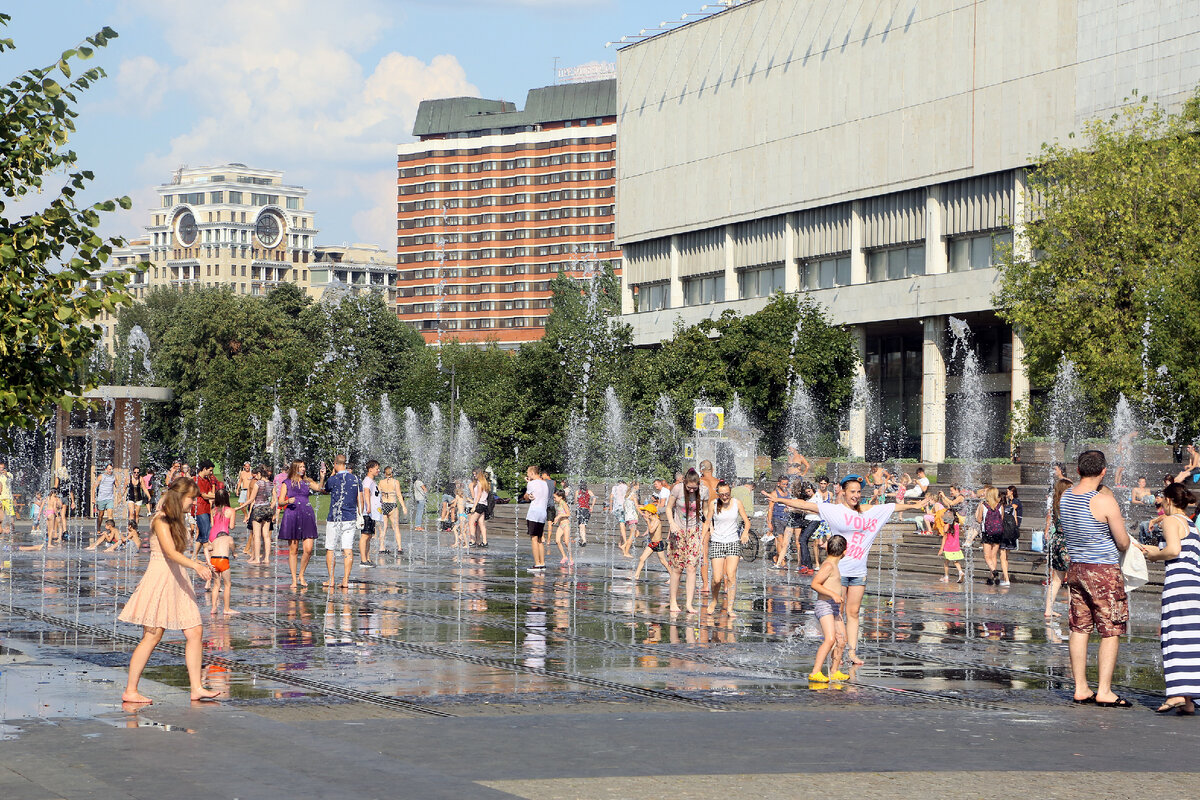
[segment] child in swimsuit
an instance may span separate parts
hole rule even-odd
[[[215,573],[212,583],[212,599],[210,614],[215,615],[217,607],[221,599],[221,591],[224,587],[224,614],[229,615],[238,613],[230,608],[231,579],[230,560],[234,545],[230,531],[231,525],[235,517],[235,510],[229,506],[229,496],[227,490],[223,485],[216,489],[212,505],[212,525],[210,531],[211,554],[207,560]]]
[[[469,529],[468,522],[470,510],[461,484],[456,484],[454,498],[451,511],[455,520],[454,527],[455,541],[453,547],[469,548]]]
[[[662,538],[662,528],[656,504],[648,503],[638,509],[647,525],[647,533],[648,541],[640,557],[634,576],[635,581],[639,579],[642,569],[649,557],[653,554],[657,554],[665,570],[670,571],[664,554],[666,543]]]
[[[573,566],[574,562],[570,552],[570,512],[567,502],[565,489],[557,489],[554,494],[554,500],[556,513],[554,519],[555,541],[561,554],[560,566]]]
[[[815,604],[815,615],[821,626],[824,639],[817,652],[813,669],[809,677],[810,683],[824,684],[831,680],[840,681],[846,680],[850,677],[839,670],[842,654],[847,638],[846,630],[842,617],[843,597],[838,563],[845,552],[847,544],[846,538],[835,534],[828,541],[826,559],[812,580],[811,586],[817,597]],[[822,670],[826,659],[831,655],[831,675],[827,678]]]

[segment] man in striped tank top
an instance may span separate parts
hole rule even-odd
[[[1120,553],[1128,549],[1130,541],[1118,503],[1112,493],[1101,485],[1106,473],[1106,457],[1101,451],[1089,450],[1079,455],[1077,464],[1080,480],[1063,494],[1059,502],[1059,512],[1070,561],[1065,583],[1070,593],[1069,625],[1070,629],[1069,644],[1070,661],[1075,685],[1074,703],[1127,708],[1132,704],[1112,692],[1111,683],[1119,647],[1119,636],[1125,633],[1129,614],[1129,607],[1120,566]],[[1098,657],[1098,680],[1095,694],[1090,690],[1086,672],[1089,640],[1093,629],[1101,635]]]

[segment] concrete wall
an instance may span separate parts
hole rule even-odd
[[[1174,106],[1200,82],[1200,3],[1190,0],[909,0],[855,4],[840,0],[756,0],[619,51],[617,240],[628,242],[1028,165],[1043,142],[1066,136],[1088,118],[1107,114],[1135,89]]]

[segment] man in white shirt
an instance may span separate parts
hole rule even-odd
[[[530,503],[527,515],[527,534],[530,538],[534,563],[530,571],[545,571],[545,555],[544,536],[547,519],[547,505],[550,500],[546,482],[541,479],[541,470],[536,466],[529,466],[526,473],[527,481],[524,497]]]
[[[623,547],[627,537],[624,512],[625,497],[628,491],[628,485],[623,479],[619,479],[617,483],[610,489],[610,511],[618,525],[621,545]]]
[[[918,467],[916,471],[916,478],[911,482],[911,486],[904,492],[905,499],[919,499],[924,496],[928,489],[930,484],[923,467]],[[905,481],[906,485],[909,481]]]

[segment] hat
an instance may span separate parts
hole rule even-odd
[[[658,510],[656,504],[652,503],[647,503],[639,508],[639,510],[653,514],[657,514]]]

